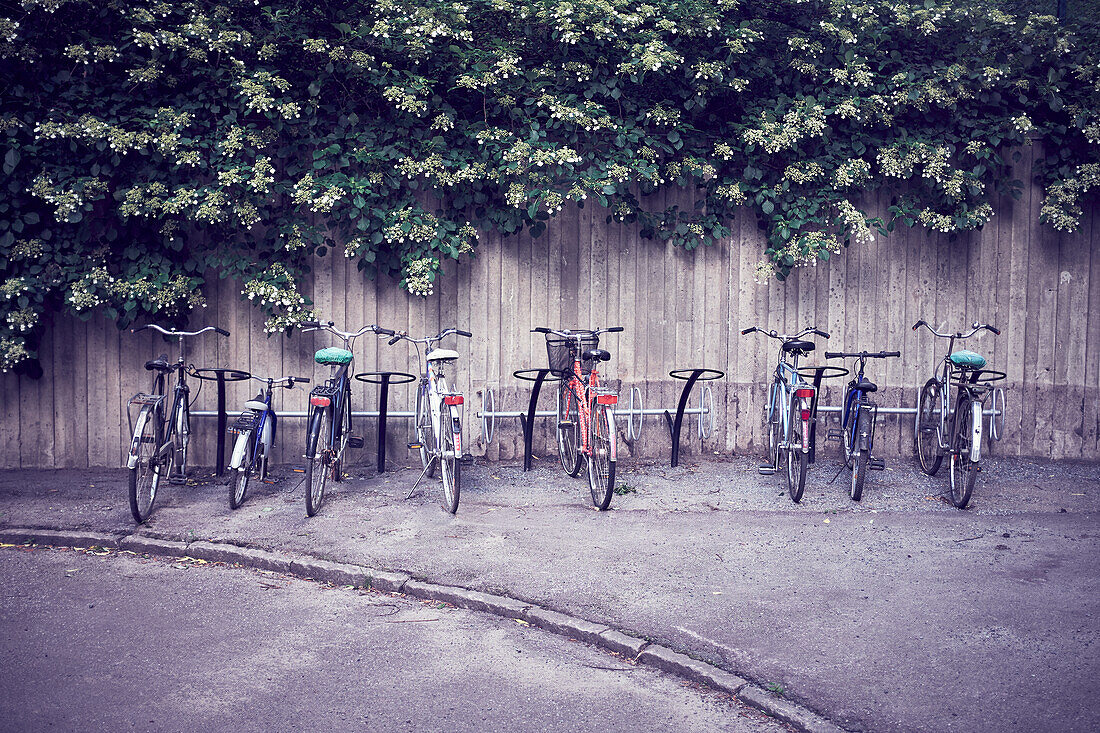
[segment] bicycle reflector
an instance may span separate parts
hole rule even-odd
[[[604,405],[613,405],[617,404],[618,396],[613,394],[602,394],[596,396],[596,403]]]
[[[812,399],[814,395],[814,390],[811,388],[800,388],[796,390],[796,396],[803,399]]]
[[[464,404],[464,399],[462,395],[455,394],[453,395],[445,395],[443,398],[444,403],[451,406],[460,405]]]
[[[310,396],[310,405],[318,407],[328,407],[331,403],[331,399],[327,397],[319,396]]]

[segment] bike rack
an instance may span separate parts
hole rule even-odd
[[[389,414],[388,409],[389,386],[408,383],[416,381],[417,377],[408,373],[385,371],[381,372],[365,372],[354,375],[355,379],[362,382],[380,385],[378,417],[377,464],[378,473],[385,473],[387,419]]]
[[[204,368],[195,370],[191,373],[199,380],[216,381],[217,399],[217,410],[213,413],[217,418],[217,425],[216,448],[217,461],[215,469],[215,475],[222,476],[225,466],[225,437],[227,425],[225,383],[247,380],[251,377],[250,373],[240,370],[225,368]],[[204,376],[204,372],[215,376]],[[200,413],[192,413],[194,417]]]
[[[686,380],[678,405],[675,420],[667,409],[664,414],[670,430],[672,443],[671,454],[671,467],[677,467],[679,459],[680,437],[683,418],[690,393],[696,382],[701,380],[706,381],[722,378],[725,372],[704,368],[674,370],[669,372],[669,376],[675,379]],[[703,435],[703,393],[701,393],[701,404],[699,420],[700,434]],[[710,415],[712,424],[711,435],[715,425],[714,411],[710,410]],[[713,394],[709,396],[713,404]],[[707,390],[709,394],[709,384]]]
[[[520,370],[513,372],[513,376],[524,381],[530,381],[534,383],[528,408],[526,413],[517,413],[524,435],[524,472],[529,471],[531,467],[534,417],[539,416],[536,410],[538,399],[542,385],[548,378],[552,381],[560,381],[560,377],[552,376],[549,369],[542,368]],[[543,414],[556,416],[556,412]]]

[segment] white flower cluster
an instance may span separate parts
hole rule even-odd
[[[24,278],[18,277],[12,277],[4,281],[0,286],[0,296],[7,300],[11,300],[17,298],[24,293],[30,291],[30,285]]]
[[[412,243],[427,244],[436,239],[439,226],[439,220],[432,214],[407,207],[391,213],[390,217],[391,223],[384,228],[382,234],[387,243],[394,244]]]
[[[658,71],[662,68],[674,69],[684,62],[684,58],[675,52],[666,44],[657,37],[644,44],[633,44],[630,51],[630,58],[619,65],[618,72],[624,74],[634,74]]]
[[[16,337],[0,336],[0,373],[5,373],[9,371],[18,364],[30,357],[30,353],[25,349],[25,340],[21,337]]]
[[[741,189],[739,184],[734,183],[732,184],[726,184],[718,186],[715,190],[715,194],[718,198],[722,198],[734,205],[742,205],[747,202],[747,198]]]
[[[822,137],[827,127],[825,108],[819,104],[799,103],[786,112],[781,121],[764,121],[760,128],[752,128],[745,131],[742,136],[747,144],[758,145],[771,154],[794,147],[805,138]]]
[[[824,171],[821,165],[814,161],[796,163],[789,165],[784,171],[783,178],[793,183],[800,184],[805,184],[820,179],[824,177]]]
[[[674,125],[680,122],[682,115],[679,109],[667,109],[660,105],[658,105],[647,112],[645,116],[647,120],[657,125]]]
[[[1035,129],[1035,126],[1027,114],[1022,114],[1010,120],[1013,128],[1019,135],[1025,135]]]
[[[16,21],[7,17],[0,17],[0,42],[9,43],[14,43],[18,36],[18,31],[20,24]]]
[[[536,102],[536,107],[547,108],[551,118],[576,125],[588,132],[615,127],[614,123],[607,111],[602,105],[591,101],[586,101],[578,106],[574,106],[550,94],[542,94]]]
[[[451,116],[444,114],[438,114],[433,120],[429,128],[445,132],[454,129],[455,125],[453,118]]]
[[[423,115],[427,110],[428,105],[426,101],[418,99],[415,90],[409,90],[402,87],[394,86],[390,86],[383,90],[383,98],[392,103],[398,110],[411,113],[417,116]]]
[[[23,260],[27,261],[39,258],[44,253],[42,240],[35,238],[25,240],[17,240],[13,245],[10,256],[12,260]]]
[[[55,185],[49,176],[44,172],[36,177],[31,187],[25,190],[30,193],[55,207],[55,216],[58,221],[64,221],[79,211],[87,202],[97,200],[107,191],[107,183],[96,178],[77,179],[73,181],[73,188],[68,189],[59,185]]]
[[[434,281],[440,269],[440,263],[438,259],[429,257],[414,260],[405,265],[403,282],[406,289],[410,294],[425,297],[432,295],[434,291]]]
[[[242,294],[266,311],[269,316],[265,323],[264,330],[267,334],[282,332],[312,318],[314,313],[306,308],[306,299],[298,293],[295,282],[289,270],[282,263],[274,263],[266,270],[254,278],[246,282]]]
[[[854,185],[858,185],[866,181],[870,178],[871,165],[867,161],[857,158],[846,160],[838,166],[834,174],[833,181],[834,186],[838,189],[847,188]]]
[[[328,186],[319,191],[311,174],[305,174],[295,185],[292,195],[292,199],[297,206],[308,206],[310,210],[316,213],[328,213],[343,197],[343,191],[337,186]]]
[[[950,151],[946,146],[918,143],[901,143],[881,148],[877,155],[877,162],[883,174],[888,177],[907,178],[913,175],[915,167],[919,165],[923,166],[922,177],[941,184],[948,175]]]
[[[290,82],[267,71],[259,71],[254,73],[249,77],[242,77],[238,82],[245,105],[249,110],[257,112],[266,112],[276,107],[274,92],[284,93],[290,88]],[[280,106],[280,113],[286,120],[299,116],[300,108],[296,103],[288,103]]]
[[[837,205],[840,224],[852,241],[858,244],[870,244],[874,239],[874,234],[864,215],[848,200],[843,200]]]
[[[1082,210],[1079,204],[1079,198],[1100,184],[1100,164],[1089,163],[1078,166],[1073,177],[1058,181],[1049,186],[1040,213],[1040,219],[1061,231],[1072,232],[1079,227]]]

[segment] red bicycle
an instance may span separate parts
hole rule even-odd
[[[601,511],[609,507],[614,488],[617,441],[613,409],[617,402],[617,393],[600,387],[597,367],[599,362],[611,360],[610,352],[599,348],[599,334],[624,331],[622,327],[591,330],[554,330],[547,328],[536,328],[531,331],[545,334],[550,373],[560,379],[557,396],[557,441],[562,466],[570,476],[575,477],[580,474],[582,456],[587,464],[591,496],[594,506]]]

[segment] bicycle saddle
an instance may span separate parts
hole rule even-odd
[[[457,351],[446,349],[435,349],[426,356],[426,360],[431,361],[436,361],[455,360],[459,358],[459,355]]]
[[[610,352],[602,349],[591,349],[583,352],[582,359],[586,361],[592,360],[603,361],[609,361],[611,357]]]
[[[172,367],[168,364],[166,355],[162,355],[156,359],[147,361],[145,364],[145,370],[158,370],[164,372],[171,371]]]
[[[959,368],[966,369],[980,369],[986,366],[987,360],[980,355],[974,352],[966,350],[962,350],[951,354],[949,358],[953,365]]]
[[[784,342],[782,346],[783,350],[787,352],[808,352],[815,349],[815,343],[798,339],[790,341]]]
[[[342,365],[350,363],[353,357],[352,352],[336,347],[329,347],[318,350],[315,354],[315,360],[318,364],[325,365]]]
[[[878,388],[876,384],[868,380],[865,379],[854,384],[853,388],[859,391],[866,393],[876,392]]]

